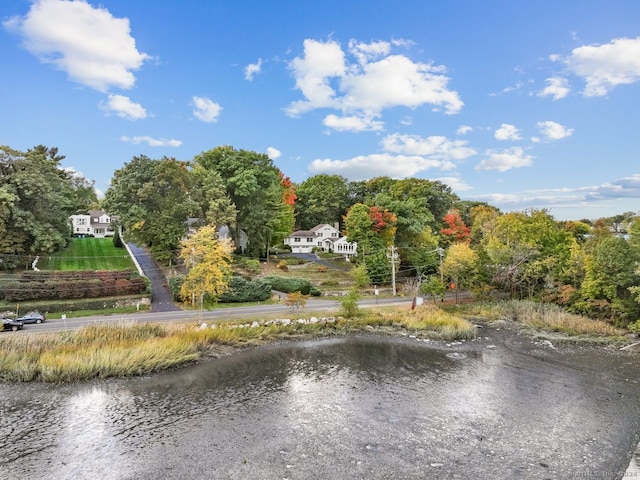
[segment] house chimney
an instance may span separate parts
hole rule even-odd
[[[334,224],[334,228],[339,231],[340,230],[339,227],[339,222],[335,222]]]

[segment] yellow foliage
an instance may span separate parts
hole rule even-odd
[[[216,232],[215,226],[209,225],[199,229],[194,235],[182,241],[182,247],[179,255],[189,270],[180,291],[181,298],[185,301],[195,298],[199,299],[206,294],[215,298],[226,290],[232,272],[231,265],[232,261],[231,254],[233,250],[233,245],[231,241],[219,241]]]

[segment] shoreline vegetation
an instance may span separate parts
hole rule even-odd
[[[196,318],[192,324],[133,324],[121,323],[94,325],[73,331],[0,337],[0,382],[38,382],[61,383],[113,377],[128,377],[153,373],[190,364],[206,358],[217,357],[237,350],[280,341],[320,338],[362,332],[370,332],[385,335],[406,335],[444,341],[473,340],[476,336],[476,325],[463,317],[473,318],[484,322],[526,329],[529,333],[562,335],[561,340],[619,344],[629,340],[624,336],[626,331],[602,322],[566,313],[560,308],[545,304],[509,301],[496,303],[459,305],[445,310],[432,305],[424,305],[414,310],[382,309],[362,310],[360,315],[354,318],[332,317],[244,322],[222,321],[212,325],[198,324]]]

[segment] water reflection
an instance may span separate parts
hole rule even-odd
[[[470,478],[561,478],[572,469],[606,463],[613,453],[595,460],[613,441],[604,434],[604,444],[591,440],[595,435],[627,420],[624,416],[593,415],[603,407],[588,395],[594,389],[576,370],[497,350],[441,352],[407,340],[356,337],[280,345],[247,351],[164,374],[136,379],[97,382],[86,385],[3,385],[0,392],[5,400],[0,409],[0,479],[54,479],[286,478]]]

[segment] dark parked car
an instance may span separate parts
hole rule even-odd
[[[45,315],[38,311],[31,311],[20,317],[15,320],[20,321],[24,324],[36,323],[38,324],[44,322],[46,319]]]
[[[16,331],[22,329],[23,325],[21,321],[9,319],[7,318],[3,318],[2,321],[2,326],[3,326],[2,330],[9,330]]]

